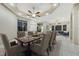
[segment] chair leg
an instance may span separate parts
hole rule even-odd
[[[4,55],[5,57],[6,55],[6,51]]]
[[[49,49],[47,49],[47,53],[49,57]]]
[[[52,50],[52,46],[49,46],[48,50],[49,49],[51,52]]]
[[[50,45],[50,50],[51,52],[52,48]]]

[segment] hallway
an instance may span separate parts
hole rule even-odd
[[[59,35],[57,37],[57,43],[54,48],[52,52],[50,52],[51,57],[52,55],[55,56],[79,56],[79,46],[75,45],[72,43],[71,42],[68,37],[63,36]]]

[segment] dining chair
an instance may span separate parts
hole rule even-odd
[[[52,44],[55,45],[56,43],[56,38],[57,32],[55,30],[54,34],[54,38]]]
[[[49,53],[48,48],[50,37],[50,32],[47,32],[46,35],[45,33],[43,38],[41,38],[42,40],[40,44],[36,44],[36,43],[32,45],[31,46],[31,50],[38,55],[43,55],[41,56],[45,55],[45,53],[46,51],[49,56]]]
[[[53,48],[56,41],[56,32],[54,31],[51,32],[51,37],[49,43],[49,47],[48,47],[51,52],[52,50],[52,46]]]
[[[28,31],[28,35],[33,35],[33,31]]]
[[[3,43],[4,44],[5,54],[7,56],[16,56],[25,55],[22,53],[28,49],[19,45],[11,46],[10,45],[10,44],[6,35],[1,33],[0,35]]]
[[[20,38],[20,37],[24,37],[26,33],[24,32],[26,31],[18,31],[17,33],[17,37]]]
[[[36,37],[40,37],[40,39],[33,41],[33,45],[34,44],[37,43],[35,44],[40,44],[42,40],[42,39],[44,36],[44,34],[41,34]]]
[[[28,36],[28,32],[26,30],[25,32],[25,36]]]

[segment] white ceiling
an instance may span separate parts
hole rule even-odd
[[[43,12],[48,10],[51,9],[50,11],[52,11],[52,12],[50,12],[50,14],[47,15],[44,15],[44,16],[37,18],[38,21],[46,21],[47,22],[53,23],[53,22],[59,22],[62,21],[63,22],[63,21],[69,21],[73,4],[70,3],[61,3],[57,5],[58,6],[56,9],[54,8],[55,7],[54,4],[52,4],[52,8],[56,10],[53,10],[50,8],[51,3],[18,3],[18,4],[10,5],[10,4],[8,4],[8,7],[10,7],[11,10],[13,10],[13,12],[17,13],[18,11],[17,9],[19,9],[21,11],[25,13],[29,13],[26,11],[31,10],[32,11],[33,9],[32,8],[35,7],[35,12],[40,11],[40,12]],[[22,15],[22,14],[19,15],[23,16],[27,18],[27,15]],[[12,8],[12,7],[14,7]],[[16,7],[18,7],[16,8]],[[6,5],[7,5],[7,4]],[[58,5],[59,5],[59,6]],[[17,11],[16,11],[17,10]],[[48,12],[47,12],[48,13]]]
[[[60,5],[58,3],[15,3],[15,4],[13,4],[11,3],[11,4],[6,3],[6,4],[3,5],[7,6],[9,9],[12,10],[14,13],[16,13],[16,14],[18,13],[21,14],[19,16],[25,16],[25,17],[31,14],[27,11],[30,10],[32,13],[40,12],[38,15],[41,17],[44,16],[48,15],[48,14],[51,14]],[[33,8],[35,8],[33,9]],[[22,14],[22,15],[21,15]]]
[[[46,21],[50,23],[59,22],[69,22],[70,20],[72,10],[73,4],[71,3],[61,3],[59,7],[50,15],[50,13],[48,16],[44,16],[38,19],[42,20],[43,18],[43,21]]]

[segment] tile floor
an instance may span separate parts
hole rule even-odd
[[[60,35],[56,37],[57,39],[57,43],[54,48],[52,52],[50,52],[50,55],[53,56],[78,56],[79,54],[79,46],[78,45],[74,45],[69,39],[69,37],[65,37],[65,36]]]

